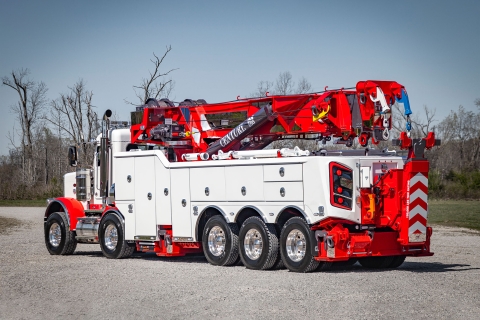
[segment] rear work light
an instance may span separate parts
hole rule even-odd
[[[330,201],[333,206],[345,209],[352,209],[353,185],[353,173],[351,169],[341,164],[334,162],[329,163],[330,181]]]

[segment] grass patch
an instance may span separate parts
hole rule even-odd
[[[428,220],[429,224],[434,224],[448,226],[462,227],[480,231],[480,201],[454,200],[429,200],[428,204],[429,208],[429,213]],[[0,207],[46,207],[46,200],[0,200]]]
[[[46,204],[47,206],[46,200],[0,200],[0,207],[46,207]]]
[[[435,224],[440,225],[461,227],[478,230],[480,231],[480,201],[452,200],[429,200],[428,205],[429,210],[428,219],[429,224]]]
[[[7,230],[11,228],[17,227],[21,225],[21,221],[17,219],[13,218],[9,218],[1,217],[0,215],[0,234],[6,233]]]

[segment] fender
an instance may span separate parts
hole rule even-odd
[[[280,210],[280,211],[277,216],[276,219],[275,223],[278,223],[278,220],[279,218],[285,210],[289,209],[293,209],[296,211],[297,211],[302,214],[302,215],[305,219],[308,224],[311,225],[312,223],[310,219],[303,209],[302,209],[297,206],[287,206]]]
[[[214,209],[221,213],[227,223],[230,223],[227,214],[219,207],[215,205],[210,205],[206,207],[205,207],[199,215],[197,219],[195,227],[195,231],[194,236],[195,234],[195,239],[198,240],[198,235],[197,237],[199,231],[198,229],[201,219],[205,213],[208,209]]]
[[[78,218],[86,216],[84,210],[82,203],[77,200],[73,198],[60,197],[52,200],[47,207],[44,217],[44,222],[46,222],[50,214],[57,212],[65,212],[70,231],[75,231]]]
[[[251,209],[258,213],[261,217],[265,224],[270,223],[267,220],[267,218],[263,212],[258,208],[254,206],[248,205],[247,205],[243,207],[237,212],[241,212],[245,209]],[[238,213],[237,213],[235,217],[235,222],[237,222]]]
[[[106,215],[109,214],[113,214],[117,216],[121,222],[123,227],[125,227],[125,221],[124,217],[121,213],[117,207],[115,207],[107,206],[102,214],[102,216],[101,220],[103,220]]]

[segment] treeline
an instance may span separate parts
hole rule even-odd
[[[0,200],[16,200],[39,199],[63,195],[63,175],[72,169],[67,164],[66,151],[68,145],[77,145],[80,150],[80,158],[83,163],[91,163],[93,159],[94,141],[100,128],[97,114],[92,104],[93,93],[86,89],[85,83],[80,80],[72,86],[64,93],[59,94],[58,98],[50,100],[47,97],[47,88],[44,83],[31,80],[27,69],[22,69],[2,78],[3,85],[11,88],[18,96],[18,103],[11,108],[16,117],[14,129],[8,136],[11,145],[8,156],[0,156]]]
[[[44,130],[35,132],[33,143],[32,153],[27,155],[20,147],[10,149],[8,155],[0,157],[0,200],[17,200],[46,199],[52,197],[56,197],[63,194],[63,175],[71,170],[67,163],[66,155],[65,151],[69,143],[65,139],[59,138],[51,133],[48,128],[44,128]]]
[[[449,115],[436,126],[437,136],[442,139],[442,145],[431,150],[427,155],[430,160],[429,187],[430,196],[437,198],[462,199],[480,199],[480,99],[476,99],[475,103],[478,108],[477,112],[468,111],[461,106]]]
[[[64,190],[63,179],[63,174],[75,170],[68,165],[67,152],[69,145],[76,145],[79,152],[79,162],[85,167],[91,167],[95,150],[95,140],[101,129],[100,122],[104,110],[99,111],[93,104],[93,92],[87,88],[86,83],[81,79],[74,84],[66,87],[64,92],[60,93],[56,97],[49,97],[47,85],[43,82],[32,80],[29,69],[20,69],[2,77],[2,85],[12,90],[8,91],[17,97],[17,103],[9,107],[15,116],[15,123],[7,138],[10,143],[8,155],[0,156],[0,200],[37,200],[61,196]],[[125,101],[129,105],[140,105],[149,97],[168,97],[174,87],[174,81],[167,77],[174,69],[165,72],[161,70],[161,64],[172,49],[169,45],[162,56],[158,56],[153,53],[153,70],[148,71],[148,77],[142,79],[139,85],[132,86],[138,101],[137,103]]]
[[[16,115],[15,129],[8,137],[11,145],[8,155],[0,156],[0,200],[44,199],[63,195],[63,174],[73,170],[67,163],[67,149],[69,145],[77,145],[80,151],[80,162],[91,165],[95,149],[94,141],[100,130],[100,118],[93,104],[93,92],[87,89],[84,81],[80,80],[53,99],[47,97],[47,86],[42,82],[37,82],[30,79],[28,70],[22,69],[2,78],[3,85],[11,88],[18,96],[18,103],[10,108]],[[426,107],[412,118],[412,137],[417,138],[425,137],[427,131],[435,131],[436,137],[442,139],[442,145],[426,152],[426,156],[430,160],[429,189],[429,198],[470,199],[480,199],[480,99],[476,99],[475,104],[478,108],[476,112],[466,110],[461,106],[454,110],[444,119],[438,122],[435,118],[435,112]],[[164,78],[174,69],[167,72],[160,72],[160,65],[171,48],[167,47],[165,54],[161,57],[153,56],[154,70],[149,72],[150,77],[142,80],[140,86],[133,86],[138,100],[138,104],[142,104],[146,97],[168,97],[173,88],[173,80]],[[289,71],[280,74],[276,82],[261,81],[256,91],[251,96],[262,96],[268,91],[272,94],[286,94],[311,92],[311,85],[305,78],[301,78],[296,85]],[[318,143],[310,141],[290,141],[276,141],[274,147],[293,147],[297,145],[303,149],[313,150],[319,147]],[[406,120],[402,111],[394,108],[392,112],[395,120],[393,124],[394,134],[404,130]],[[392,147],[384,143],[380,143],[379,148]],[[354,148],[359,146],[355,143]]]

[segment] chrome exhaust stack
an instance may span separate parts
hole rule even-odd
[[[102,135],[100,141],[100,153],[99,157],[100,161],[100,195],[102,198],[102,205],[105,209],[107,200],[109,186],[108,177],[109,168],[108,159],[109,159],[108,154],[108,148],[109,144],[108,140],[109,124],[109,119],[113,112],[109,109],[107,109],[104,114],[102,121]]]

